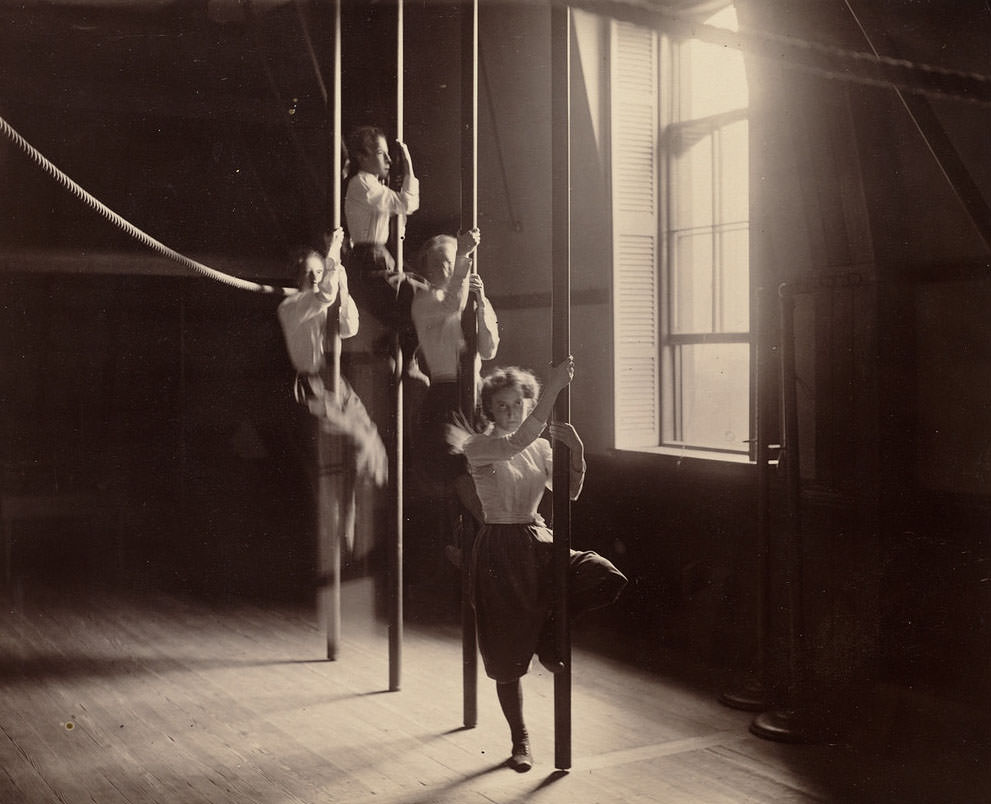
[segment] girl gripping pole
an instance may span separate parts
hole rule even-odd
[[[280,302],[277,312],[290,359],[297,372],[296,396],[320,422],[324,431],[345,437],[353,448],[356,474],[380,485],[386,481],[387,463],[385,448],[359,397],[342,376],[336,395],[325,387],[321,374],[325,366],[325,337],[327,318],[331,310],[337,310],[341,338],[352,338],[359,329],[359,313],[349,293],[347,274],[339,258],[344,232],[338,228],[331,237],[326,259],[313,248],[302,248],[292,261],[299,291]]]
[[[523,714],[521,677],[528,672],[534,654],[551,673],[564,669],[561,657],[555,656],[550,618],[553,602],[552,533],[536,510],[545,487],[551,487],[553,451],[549,442],[539,437],[559,392],[571,382],[574,374],[573,357],[550,369],[545,395],[539,396],[539,383],[531,372],[515,367],[499,369],[484,379],[481,391],[482,411],[492,424],[481,434],[454,425],[448,430],[451,447],[465,454],[485,517],[471,557],[470,592],[476,618],[479,648],[487,675],[495,681],[498,698],[511,732],[512,748],[508,764],[520,773],[531,769],[533,760]],[[626,577],[609,561],[594,552],[571,550],[568,586],[568,607],[572,618],[615,601],[627,583]],[[576,500],[583,485],[585,470],[583,443],[569,423],[551,423],[550,438],[564,442],[570,449],[570,497]]]
[[[419,272],[429,284],[429,288],[417,290],[412,302],[411,311],[430,382],[418,419],[419,432],[413,459],[417,460],[422,485],[430,497],[441,501],[444,507],[446,550],[456,552],[460,547],[456,523],[460,516],[456,500],[481,522],[481,510],[462,455],[450,454],[445,430],[459,412],[461,388],[468,382],[478,384],[481,361],[495,358],[499,341],[498,322],[491,304],[486,297],[481,276],[472,270],[472,256],[481,241],[480,231],[476,228],[456,236],[438,235],[425,242],[419,251],[416,264]],[[476,297],[475,324],[477,335],[477,351],[470,378],[462,378],[462,363],[465,341],[461,319],[470,295]]]
[[[397,271],[396,260],[387,247],[391,218],[398,218],[398,239],[404,238],[405,217],[419,209],[419,182],[413,171],[412,162],[407,145],[397,141],[400,155],[394,168],[383,131],[373,126],[362,126],[350,133],[348,140],[349,174],[345,196],[345,214],[351,246],[349,261],[353,282],[352,292],[361,311],[372,317],[374,324],[363,350],[388,360],[391,356],[393,334],[398,335],[404,363],[401,368],[405,377],[426,383],[427,379],[416,363],[417,336],[411,318],[410,307],[415,289],[427,285],[416,277]],[[397,189],[388,186],[391,178]]]

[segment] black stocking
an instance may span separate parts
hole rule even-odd
[[[505,717],[510,727],[512,739],[515,744],[527,739],[527,732],[523,717],[522,686],[519,678],[514,681],[496,684],[498,698]]]

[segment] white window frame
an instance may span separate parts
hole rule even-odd
[[[683,453],[687,451],[721,459],[748,460],[751,432],[742,432],[732,446],[719,447],[685,441],[679,417],[682,407],[675,397],[678,390],[678,356],[683,345],[724,343],[751,344],[751,331],[722,332],[715,324],[711,331],[675,332],[672,324],[673,284],[672,265],[670,154],[663,139],[676,129],[696,125],[714,130],[749,117],[745,108],[692,121],[679,121],[674,113],[677,92],[664,90],[678,85],[677,45],[656,30],[614,20],[610,24],[612,202],[613,232],[614,442],[619,449]],[[710,228],[715,245],[721,228],[749,228],[749,221],[715,221]],[[714,256],[714,276],[718,277],[718,258]],[[653,121],[649,133],[644,130],[645,120]],[[752,359],[747,380],[753,385]]]

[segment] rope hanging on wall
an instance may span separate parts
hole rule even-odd
[[[4,119],[0,116],[0,129],[9,138],[48,174],[103,217],[138,241],[162,255],[206,277],[233,287],[254,292],[287,296],[297,292],[295,288],[281,287],[253,282],[230,275],[209,267],[177,252],[135,226],[94,197],[70,178],[29,143]]]

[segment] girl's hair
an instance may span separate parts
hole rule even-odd
[[[457,239],[449,235],[443,234],[434,236],[422,244],[417,253],[416,260],[416,271],[428,281],[432,281],[431,271],[429,264],[431,254],[437,249],[453,246],[457,249]]]
[[[350,178],[357,174],[359,170],[358,154],[370,154],[376,148],[379,136],[384,138],[384,132],[376,126],[360,126],[350,132],[347,138],[346,146],[349,156],[347,177]]]
[[[490,421],[494,419],[492,412],[492,399],[495,393],[506,388],[517,388],[521,391],[523,398],[535,400],[539,398],[540,384],[532,371],[515,366],[496,368],[483,379],[480,392],[482,413]]]

